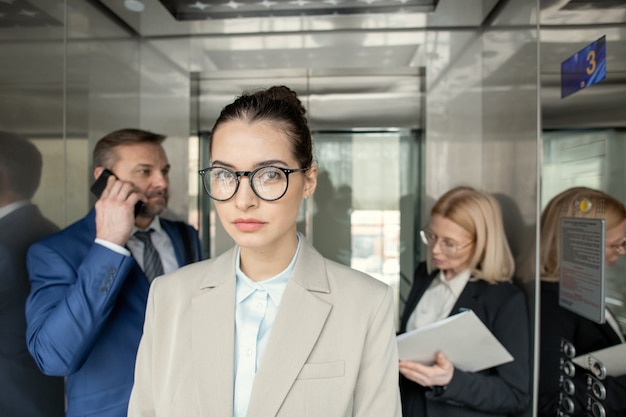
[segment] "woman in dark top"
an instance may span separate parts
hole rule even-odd
[[[543,211],[541,219],[540,263],[541,287],[540,358],[539,399],[539,416],[553,417],[557,415],[560,399],[560,382],[561,339],[565,339],[574,345],[576,356],[625,342],[621,330],[610,311],[604,312],[607,320],[604,324],[597,323],[559,306],[560,248],[560,221],[562,217],[599,218],[605,220],[605,265],[609,267],[617,262],[620,256],[626,254],[624,247],[624,237],[626,233],[626,210],[623,204],[603,192],[583,187],[577,187],[566,190],[552,199]],[[607,390],[604,405],[607,417],[626,416],[626,375],[614,377],[608,377],[602,382]],[[585,416],[587,399],[585,370],[576,366],[573,380],[575,391],[571,396],[575,409],[571,416]]]
[[[419,265],[415,273],[413,285],[401,319],[401,333],[419,328],[465,310],[472,310],[515,359],[511,362],[478,372],[466,372],[458,369],[440,352],[431,366],[409,361],[400,361],[400,385],[404,417],[509,416],[525,411],[529,405],[530,372],[529,367],[529,323],[525,293],[511,282],[514,270],[514,263],[504,231],[499,205],[491,195],[468,187],[457,187],[444,194],[433,207],[428,227],[420,234],[429,251],[427,262]]]

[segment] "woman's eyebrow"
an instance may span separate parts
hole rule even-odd
[[[287,166],[286,162],[282,160],[277,159],[273,159],[271,160],[266,160],[258,162],[254,164],[254,168],[265,167],[263,166],[274,165],[280,165]],[[222,166],[228,168],[235,169],[235,165],[224,161],[219,160],[216,160],[212,161],[211,166],[217,165]]]

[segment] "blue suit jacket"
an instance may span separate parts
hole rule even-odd
[[[66,376],[67,416],[88,415],[92,416],[125,417],[134,376],[134,364],[143,326],[149,283],[132,256],[124,256],[95,243],[95,213],[93,209],[86,217],[32,246],[28,253],[27,262],[30,278],[31,288],[26,307],[28,349],[43,372],[50,375]],[[171,238],[179,265],[183,265],[185,259],[183,238],[175,223],[161,219],[162,227]],[[191,245],[193,262],[201,259],[201,248],[197,233],[192,227],[186,226]]]

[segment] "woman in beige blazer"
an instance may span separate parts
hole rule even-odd
[[[317,169],[313,165],[311,138],[302,106],[295,93],[286,87],[273,87],[251,94],[244,94],[223,110],[212,131],[210,154],[212,166],[201,171],[205,191],[214,200],[221,223],[237,245],[233,249],[214,259],[194,264],[155,280],[150,290],[144,332],[138,353],[134,385],[129,406],[129,417],[150,416],[185,417],[345,417],[352,416],[397,417],[401,415],[397,379],[398,366],[393,318],[393,296],[390,288],[378,280],[324,258],[296,232],[296,220],[302,199],[310,197],[316,187]]]

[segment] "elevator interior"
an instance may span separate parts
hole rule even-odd
[[[44,154],[44,176],[35,201],[49,218],[64,227],[82,216],[93,203],[88,191],[91,180],[90,153],[94,143],[107,132],[122,127],[138,127],[167,134],[166,149],[172,166],[170,216],[186,219],[200,228],[209,257],[229,246],[209,204],[199,192],[197,170],[205,166],[208,134],[220,108],[244,90],[285,83],[298,91],[307,109],[316,144],[318,163],[331,183],[338,203],[347,204],[341,213],[351,241],[339,254],[340,260],[396,286],[399,309],[416,263],[423,255],[417,236],[432,202],[450,187],[464,183],[495,193],[503,204],[511,246],[518,253],[527,237],[534,241],[540,208],[557,192],[572,185],[587,185],[605,190],[624,202],[626,195],[625,157],[626,49],[626,2],[618,0],[424,0],[296,2],[278,2],[282,13],[268,13],[269,4],[231,1],[223,7],[212,1],[104,0],[0,0],[0,128],[32,139]],[[560,62],[603,35],[607,40],[607,77],[601,83],[562,99],[560,93]],[[321,197],[302,210],[301,230],[314,240],[324,237],[324,221],[315,221],[323,205]],[[625,273],[623,265],[609,276],[609,300],[620,313],[621,324],[626,323],[626,286],[619,280]]]

